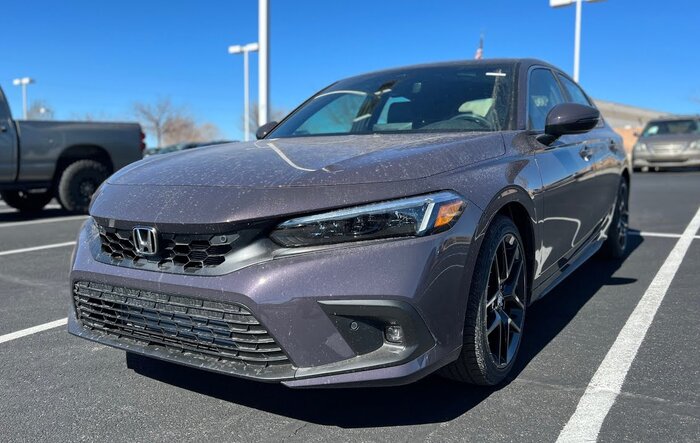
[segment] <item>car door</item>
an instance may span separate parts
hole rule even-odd
[[[620,177],[619,171],[621,164],[621,155],[624,151],[620,138],[607,124],[602,118],[600,122],[593,130],[579,136],[582,140],[588,152],[590,166],[593,172],[588,180],[592,192],[588,197],[591,209],[597,211],[593,214],[593,222],[602,223],[606,216],[609,215],[616,198]],[[569,102],[595,107],[594,104],[576,83],[561,72],[557,72],[557,77]]]
[[[2,90],[0,88],[0,183],[5,182],[11,182],[15,180],[17,169],[17,151],[16,147],[17,139],[14,124],[11,118],[10,110]]]
[[[536,160],[541,172],[544,196],[543,200],[543,215],[540,221],[541,242],[538,267],[541,271],[540,278],[545,279],[567,265],[568,258],[583,245],[596,226],[599,212],[596,202],[592,198],[596,188],[593,184],[594,170],[593,164],[598,147],[589,142],[589,136],[585,134],[563,136],[549,145],[539,143],[535,155]],[[550,68],[536,68],[530,71],[528,83],[528,121],[529,129],[536,132],[543,132],[547,114],[555,105],[569,101]]]

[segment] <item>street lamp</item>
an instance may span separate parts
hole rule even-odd
[[[34,79],[27,77],[18,78],[13,80],[13,85],[17,86],[21,86],[22,90],[23,112],[23,119],[27,120],[27,93],[26,89],[29,84],[35,83]]]
[[[581,21],[582,7],[582,0],[550,0],[550,7],[554,8],[568,6],[575,3],[576,5],[575,34],[574,63],[574,69],[573,76],[575,81],[579,82],[579,70],[580,48]],[[599,2],[605,0],[584,0],[587,2]]]
[[[237,45],[229,46],[228,50],[229,54],[238,54],[242,53],[244,58],[244,141],[248,141],[250,129],[249,126],[250,109],[249,90],[249,53],[252,52],[258,51],[259,47],[258,43],[250,43],[245,45]]]
[[[258,40],[259,44],[258,67],[258,125],[260,126],[269,122],[270,118],[269,98],[270,94],[270,36],[269,27],[270,21],[269,0],[259,0],[258,5]]]

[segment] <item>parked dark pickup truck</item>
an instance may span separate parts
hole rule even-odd
[[[93,193],[102,182],[115,171],[143,157],[144,137],[140,125],[133,123],[111,123],[44,121],[14,121],[4,95],[0,87],[0,196],[10,206],[22,211],[37,211],[43,208],[53,197],[57,198],[63,208],[71,212],[86,213]]]

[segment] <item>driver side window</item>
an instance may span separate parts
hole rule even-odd
[[[532,71],[529,78],[528,95],[528,121],[529,129],[539,131],[543,131],[545,127],[546,117],[549,111],[556,105],[565,102],[558,84],[552,72],[548,69],[540,68]]]

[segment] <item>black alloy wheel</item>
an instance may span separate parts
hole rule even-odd
[[[502,238],[492,258],[488,282],[484,298],[484,321],[485,334],[494,364],[499,368],[505,368],[512,362],[520,344],[524,324],[526,283],[525,278],[525,259],[520,241],[511,233],[507,233]]]
[[[611,259],[618,260],[624,258],[626,254],[628,244],[629,228],[629,185],[626,179],[622,178],[618,188],[618,192],[613,211],[612,219],[608,231],[608,236],[601,249],[603,256]]]

